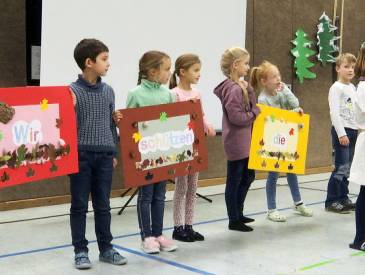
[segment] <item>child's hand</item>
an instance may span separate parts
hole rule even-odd
[[[76,97],[74,93],[71,89],[70,87],[69,89],[70,93],[72,97],[73,106],[76,106],[77,101]]]
[[[343,146],[348,146],[350,142],[349,141],[349,140],[347,136],[343,136],[339,138],[339,143]]]
[[[115,168],[117,166],[118,162],[117,158],[113,158],[113,168]]]
[[[215,136],[216,134],[215,129],[213,127],[209,127],[207,130],[207,135],[210,136]]]
[[[284,91],[283,90],[285,86],[286,85],[282,82],[281,81],[278,85],[277,89],[277,93],[278,92]]]
[[[300,115],[301,117],[304,113],[304,110],[300,107],[298,108],[298,112]]]
[[[190,100],[194,102],[195,103],[200,99],[196,96],[195,96],[190,99]]]
[[[114,111],[113,114],[113,119],[116,125],[117,123],[117,126],[119,122],[122,118],[123,120],[123,114],[118,110],[119,111]]]

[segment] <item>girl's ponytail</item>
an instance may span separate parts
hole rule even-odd
[[[259,74],[260,68],[258,67],[253,67],[251,70],[250,81],[249,81],[251,86],[252,86],[255,91],[259,89],[260,84],[259,79]]]
[[[177,80],[176,76],[177,74],[176,70],[175,70],[172,75],[170,79],[169,88],[172,89],[176,87],[177,85]]]
[[[137,86],[138,85],[142,84],[141,83],[142,78],[143,74],[141,71],[139,71],[138,76]]]

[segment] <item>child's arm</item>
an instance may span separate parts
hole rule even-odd
[[[288,108],[288,109],[298,112],[302,109],[299,106],[299,101],[298,99],[287,86],[288,85],[283,84],[283,89],[279,92],[281,92],[285,99],[285,102]]]
[[[110,126],[113,137],[114,142],[117,146],[118,142],[118,136],[116,128],[117,127],[117,123],[116,123],[114,118],[115,102],[115,95],[113,90],[111,90],[112,92],[112,101],[110,105],[110,114],[112,119],[111,120]],[[113,163],[113,167],[116,167],[117,163],[117,161],[116,157],[117,153],[115,153],[114,156]]]
[[[244,109],[243,96],[241,88],[237,86],[227,93],[227,94],[223,99],[223,105],[227,113],[228,118],[231,123],[237,126],[246,127],[252,124],[257,115],[260,113],[260,109],[256,106],[252,107],[251,111],[245,111]]]
[[[346,130],[345,132],[344,126],[340,117],[340,101],[341,91],[335,88],[336,87],[331,87],[329,93],[329,98],[328,96],[329,104],[331,121],[336,131],[339,140],[343,137],[347,137]],[[340,145],[346,145],[346,139],[341,139],[343,140],[339,142],[342,144]],[[344,144],[341,143],[342,141]]]

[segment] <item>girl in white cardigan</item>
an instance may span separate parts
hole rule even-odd
[[[354,156],[350,172],[349,181],[360,185],[360,192],[356,202],[356,235],[354,241],[350,244],[350,248],[365,251],[365,173],[364,175],[365,167],[365,93],[365,41],[361,46],[355,67],[355,75],[360,81],[357,88],[356,99],[355,103],[356,119],[359,129],[359,135],[357,139]]]

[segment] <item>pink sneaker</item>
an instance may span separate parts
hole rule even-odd
[[[167,238],[162,235],[157,238],[156,239],[160,246],[160,250],[163,251],[170,252],[175,250],[179,247],[176,246],[172,240]]]
[[[155,237],[148,237],[143,240],[145,241],[142,241],[141,247],[144,252],[148,254],[154,254],[159,253],[160,249],[160,245],[159,243]]]

